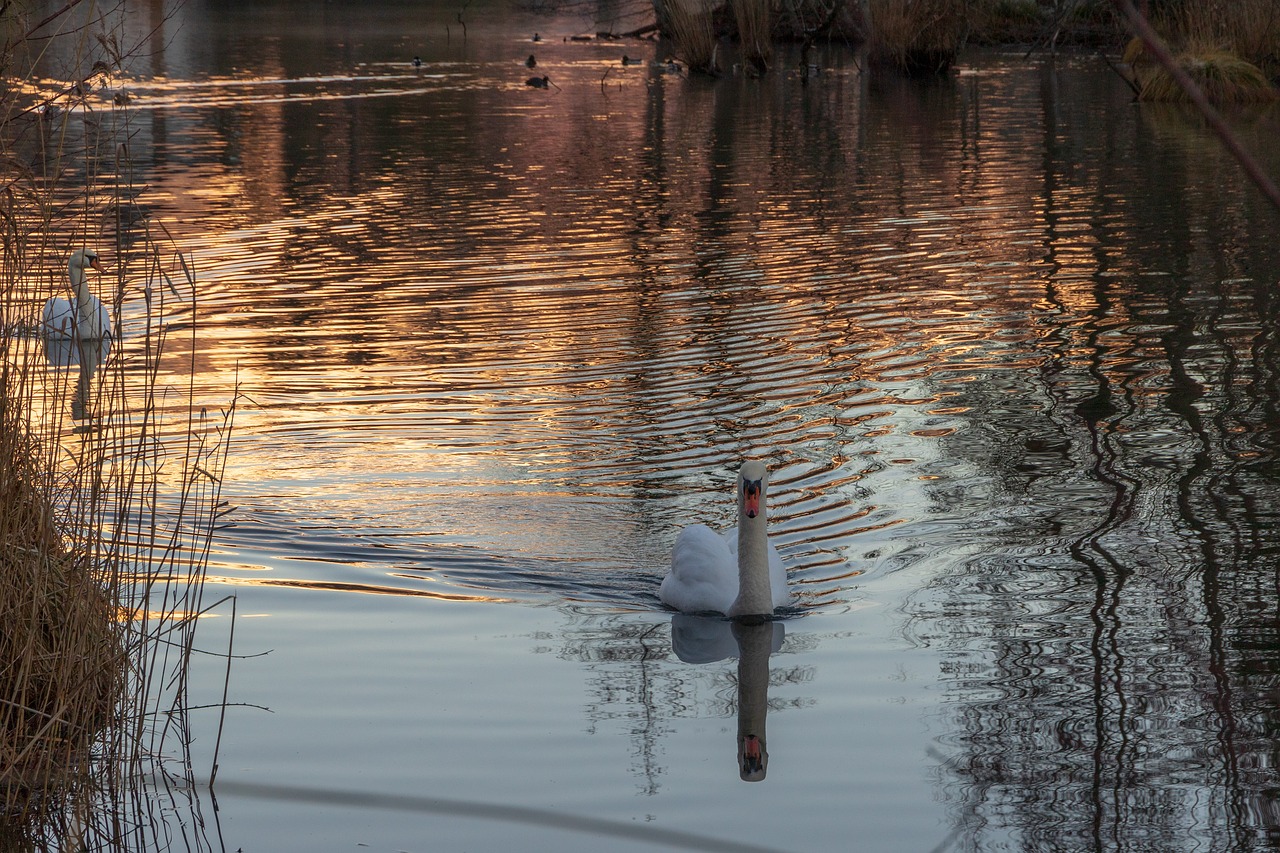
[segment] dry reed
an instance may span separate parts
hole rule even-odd
[[[160,371],[165,342],[166,286],[177,279],[194,299],[195,277],[186,258],[168,249],[168,234],[148,220],[126,227],[115,213],[131,205],[133,192],[126,145],[130,118],[100,87],[127,58],[118,43],[119,23],[70,3],[44,24],[4,7],[0,22],[16,49],[2,58],[9,85],[0,96],[0,747],[0,849],[146,849],[160,846],[165,829],[150,813],[156,790],[149,777],[169,778],[175,766],[191,777],[186,735],[185,675],[203,602],[203,572],[219,507],[221,475],[231,414],[206,419],[190,399],[168,402],[176,378]],[[79,246],[93,246],[114,260],[110,284],[117,332],[107,359],[92,373],[52,361],[37,319],[46,297],[66,294],[66,254]],[[56,53],[64,64],[62,83],[38,68]],[[39,39],[38,59],[26,55],[14,33]]]
[[[701,0],[669,0],[664,4],[667,20],[667,28],[673,38],[676,52],[690,70],[712,74],[717,73],[716,62],[716,41],[711,8]]]
[[[1212,101],[1218,103],[1237,103],[1274,100],[1279,93],[1270,80],[1280,71],[1280,8],[1271,0],[1237,0],[1231,3],[1200,0],[1178,4],[1151,22],[1173,50],[1178,64]],[[1132,68],[1140,101],[1186,102],[1189,96],[1165,68],[1149,60],[1141,40],[1133,39],[1125,50],[1124,59]]]
[[[744,61],[759,74],[768,70],[772,54],[772,14],[769,0],[731,0],[731,5],[737,26],[740,50]]]
[[[964,40],[966,28],[966,10],[964,0],[869,0],[869,60],[876,65],[887,66],[909,73],[942,73],[952,65]]]

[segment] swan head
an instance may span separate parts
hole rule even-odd
[[[85,248],[79,249],[71,253],[68,263],[70,269],[82,274],[86,267],[90,267],[100,273],[104,272],[96,250]]]
[[[741,466],[738,479],[738,494],[741,513],[748,518],[755,518],[763,514],[765,489],[767,485],[768,473],[767,467],[762,463],[756,460],[748,460]]]

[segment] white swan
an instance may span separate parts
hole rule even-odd
[[[661,584],[658,597],[667,605],[683,612],[719,612],[731,617],[767,615],[791,600],[785,568],[778,553],[767,537],[766,491],[768,472],[763,463],[751,459],[742,465],[737,479],[738,527],[722,535],[699,523],[682,529],[673,548],[670,571]]]
[[[101,273],[103,269],[96,252],[90,248],[73,251],[68,260],[68,274],[73,298],[69,300],[58,297],[51,298],[46,302],[43,312],[43,330],[46,335],[84,340],[99,341],[110,338],[112,327],[110,314],[106,306],[90,292],[85,275],[86,266]]]

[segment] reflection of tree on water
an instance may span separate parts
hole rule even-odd
[[[586,668],[591,692],[584,709],[593,733],[604,722],[628,726],[633,756],[633,772],[643,780],[641,790],[648,795],[657,794],[665,767],[662,760],[662,740],[674,730],[673,719],[738,717],[739,727],[744,723],[740,711],[743,693],[749,694],[748,725],[763,721],[766,713],[805,707],[813,703],[806,698],[784,699],[768,695],[768,687],[809,682],[813,676],[811,668],[802,665],[776,666],[783,639],[783,623],[771,622],[741,632],[748,646],[752,669],[749,684],[742,685],[742,665],[727,662],[739,657],[739,642],[729,621],[675,614],[669,623],[645,621],[633,615],[600,617],[584,613],[565,629],[565,645],[555,651],[560,657],[581,663]],[[811,637],[793,634],[787,637],[785,654],[802,651],[814,643]],[[726,757],[737,748],[726,742]]]
[[[934,582],[937,626],[919,632],[948,649],[943,671],[951,689],[942,786],[953,808],[960,849],[984,849],[993,829],[1012,835],[1023,849],[1251,850],[1274,844],[1280,830],[1280,805],[1273,772],[1278,759],[1275,691],[1280,679],[1276,618],[1277,444],[1280,362],[1273,280],[1255,280],[1230,266],[1280,268],[1273,256],[1188,255],[1175,244],[1207,231],[1249,233],[1258,225],[1230,204],[1197,207],[1180,197],[1149,233],[1098,234],[1097,266],[1089,276],[1065,267],[1046,278],[1045,314],[1036,321],[1043,360],[1039,387],[1030,387],[1017,404],[971,395],[970,405],[1001,416],[986,462],[1005,494],[1008,516],[993,526],[991,556]],[[1052,248],[1056,217],[1068,222],[1081,211],[1049,207],[1045,239]],[[1100,198],[1097,221],[1122,223]]]

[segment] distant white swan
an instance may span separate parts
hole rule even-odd
[[[661,584],[658,597],[669,606],[687,613],[714,611],[732,617],[767,615],[791,600],[785,568],[778,553],[767,537],[766,493],[768,472],[763,463],[751,459],[742,465],[737,479],[738,527],[721,535],[702,524],[691,525],[681,531],[673,548],[670,571]]]
[[[72,300],[54,297],[46,302],[43,312],[43,330],[45,334],[58,337],[97,341],[110,338],[112,327],[110,314],[106,306],[90,292],[85,275],[86,267],[91,267],[101,274],[103,270],[97,254],[93,249],[81,249],[73,252],[68,259],[68,271]]]

